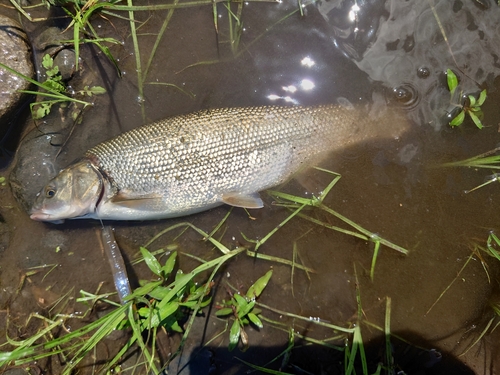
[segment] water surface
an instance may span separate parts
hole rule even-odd
[[[92,83],[105,86],[110,94],[95,99],[95,106],[85,112],[82,123],[73,129],[57,158],[51,157],[56,170],[65,166],[94,144],[152,120],[206,108],[271,104],[348,103],[378,112],[386,105],[402,107],[409,119],[412,129],[397,140],[377,140],[336,151],[321,166],[343,175],[324,203],[370,231],[410,250],[407,256],[382,246],[372,281],[369,274],[374,245],[294,217],[258,251],[290,260],[295,245],[304,264],[317,272],[309,275],[296,270],[292,281],[291,267],[242,256],[229,263],[216,281],[215,301],[226,297],[227,281],[244,291],[272,266],[275,272],[260,301],[277,309],[345,326],[357,321],[356,287],[360,293],[365,320],[383,327],[387,296],[391,299],[391,331],[416,345],[443,352],[443,363],[427,369],[428,373],[494,373],[497,333],[489,334],[463,356],[493,315],[489,304],[498,300],[497,263],[485,253],[472,255],[473,243],[484,245],[490,231],[498,230],[496,183],[465,195],[464,191],[482,183],[490,171],[454,168],[436,168],[441,163],[465,159],[498,146],[498,86],[495,35],[499,10],[493,2],[485,9],[473,2],[437,2],[434,9],[447,33],[448,49],[429,2],[377,1],[363,2],[359,11],[351,2],[330,2],[306,5],[302,17],[295,3],[245,3],[242,14],[244,27],[238,47],[233,51],[229,40],[228,17],[223,4],[218,4],[219,35],[215,33],[211,6],[176,10],[150,66],[142,98],[137,85],[135,57],[127,22],[96,17],[94,23],[99,32],[125,42],[110,49],[117,58],[124,77],[118,80],[114,69],[96,48],[86,47],[81,53]],[[107,292],[113,290],[112,278],[99,243],[100,222],[69,221],[61,225],[33,222],[3,187],[1,212],[11,239],[1,253],[2,304],[11,315],[10,334],[22,325],[28,312],[50,313],[51,303],[67,293],[71,298],[63,310],[69,314],[85,310],[73,300],[79,290]],[[182,357],[172,365],[172,371],[199,373],[215,367],[214,373],[242,373],[242,365],[231,358],[234,354],[260,366],[286,347],[288,333],[266,327],[259,332],[250,331],[250,351],[227,354],[227,333],[200,351],[199,347],[225,328],[225,322],[215,318],[213,310],[207,310],[205,318],[200,318]],[[262,193],[266,208],[251,212],[253,220],[242,210],[234,209],[223,227],[221,241],[231,248],[249,244],[244,238],[261,239],[291,213],[273,204],[273,197]],[[229,212],[225,206],[182,219],[141,223],[115,222],[116,238],[128,260],[136,258],[139,247],[164,228],[186,220],[208,232]],[[444,73],[448,67],[458,73],[464,92],[475,93],[486,86],[489,96],[483,108],[485,129],[478,131],[470,121],[454,130],[440,122],[451,106]],[[193,232],[163,235],[149,250],[175,245],[179,251],[210,259],[220,254]],[[292,362],[313,373],[338,371],[335,351],[306,348],[292,356]],[[144,67],[167,12],[137,13],[136,18],[145,24],[140,28],[141,59]],[[333,178],[327,173],[311,171],[279,189],[303,197],[322,190]],[[282,321],[300,333],[322,341],[334,333],[266,311],[264,315]],[[363,337],[376,354],[380,331],[363,324]],[[133,266],[132,283],[151,277],[143,265]],[[401,354],[398,362],[419,369],[421,357]],[[18,295],[19,276],[40,265],[47,268],[27,278]],[[341,224],[317,209],[306,214],[336,226]],[[180,268],[188,270],[197,264],[181,255]],[[109,341],[102,344],[112,351],[117,342]],[[39,178],[31,183],[42,187],[46,181]],[[318,358],[314,366],[302,358]],[[54,114],[49,121],[61,121]]]

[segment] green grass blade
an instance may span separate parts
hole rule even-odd
[[[376,262],[378,255],[380,246],[380,242],[379,241],[375,241],[375,245],[373,254],[372,259],[370,271],[370,278],[373,283]]]
[[[408,254],[408,250],[402,247],[380,237],[375,233],[369,231],[365,229],[359,225],[348,219],[342,215],[328,207],[322,204],[318,207],[331,214],[357,230],[361,233],[365,235],[373,241],[378,241],[382,244],[406,255]]]
[[[425,314],[425,315],[429,314],[429,313],[432,309],[441,299],[444,295],[451,287],[457,279],[458,279],[462,272],[468,264],[473,258],[474,253],[471,253],[468,258],[455,277],[442,292],[432,305],[430,307]]]
[[[236,359],[253,369],[263,373],[277,375],[293,375],[293,374],[280,371],[279,371],[268,369],[264,367],[258,366],[245,361],[237,357],[234,358]]]
[[[88,105],[92,104],[86,102],[80,101],[64,95],[48,86],[18,72],[4,64],[0,63],[0,67],[21,78],[24,80],[29,82],[49,92],[50,93],[42,93],[34,91],[24,90],[19,90],[22,92],[37,95],[44,95],[50,97],[52,97],[69,101],[74,101],[83,104]]]
[[[387,368],[389,369],[389,373],[393,373],[394,369],[393,359],[392,355],[391,334],[390,324],[391,318],[391,298],[386,296],[386,309],[384,329],[385,339],[385,353],[386,359],[385,357]]]
[[[176,7],[175,7],[179,2],[179,0],[174,0],[173,4],[171,4],[175,6],[169,10],[155,41],[144,70],[143,73],[143,82],[144,82],[146,78],[153,60],[159,45],[164,33],[165,32]]]
[[[159,374],[159,371],[154,362],[154,357],[149,351],[146,344],[143,339],[142,335],[142,331],[141,327],[137,324],[136,318],[133,309],[133,305],[130,305],[130,307],[128,310],[128,321],[130,322],[134,338],[139,346],[141,350],[141,354],[145,356],[147,363],[147,367],[152,370],[154,374]]]
[[[248,256],[255,258],[261,259],[283,264],[288,265],[294,268],[297,268],[311,273],[315,273],[317,272],[313,269],[302,265],[289,260],[277,257],[264,254],[256,252],[249,250],[246,251],[246,252]]]
[[[466,167],[483,168],[500,169],[500,155],[491,155],[499,151],[500,151],[500,146],[494,149],[482,154],[461,161],[445,163],[440,165],[440,167]]]
[[[310,317],[306,317],[280,310],[264,304],[257,302],[258,306],[265,308],[278,314],[284,315],[289,317],[294,318],[318,325],[337,331],[347,333],[353,333],[355,328],[347,328],[335,325],[321,321],[322,320],[313,319]]]
[[[135,22],[134,9],[132,0],[127,0],[127,9],[129,16],[129,21],[130,29],[134,50],[135,60],[136,64],[137,80],[139,100],[141,105],[141,112],[144,121],[145,119],[144,96],[143,88],[144,90],[143,77],[143,73],[142,69],[141,56],[137,36],[137,32]],[[117,9],[112,6],[112,8]]]
[[[348,230],[335,226],[329,224],[321,221],[317,219],[311,217],[307,215],[302,214],[298,216],[311,222],[329,229],[331,229],[344,234],[361,239],[367,241],[369,241],[369,237],[365,235],[355,232]]]

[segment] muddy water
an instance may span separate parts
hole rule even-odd
[[[455,60],[467,68],[467,77],[455,68],[428,4],[405,12],[402,2],[374,2],[359,11],[347,6],[308,5],[300,17],[294,3],[265,4],[247,3],[243,10],[244,31],[234,55],[231,47],[226,10],[219,4],[219,36],[215,34],[211,6],[176,10],[151,64],[142,98],[137,87],[135,56],[127,22],[96,17],[93,23],[100,33],[125,42],[111,49],[124,74],[117,80],[114,69],[96,48],[83,49],[84,66],[92,84],[106,86],[109,95],[96,98],[94,107],[85,112],[82,123],[72,130],[57,159],[49,143],[51,161],[55,169],[62,168],[96,143],[144,123],[170,115],[214,107],[293,103],[304,105],[345,101],[377,111],[388,102],[405,110],[413,127],[397,141],[378,140],[334,152],[322,166],[343,175],[324,203],[361,226],[410,250],[407,256],[382,246],[372,280],[368,277],[374,245],[295,218],[277,232],[259,252],[291,260],[294,244],[303,263],[316,271],[310,275],[295,270],[292,281],[291,267],[241,256],[226,267],[217,281],[216,301],[226,297],[226,281],[244,290],[272,266],[275,274],[260,301],[275,308],[345,326],[357,320],[356,285],[360,293],[365,320],[382,327],[384,323],[386,296],[391,298],[391,331],[417,346],[442,352],[443,360],[434,366],[427,353],[404,351],[396,341],[393,348],[398,365],[407,372],[488,374],[497,369],[495,333],[489,334],[463,356],[493,315],[489,304],[498,300],[497,263],[484,253],[469,260],[474,242],[484,245],[490,231],[498,230],[495,183],[466,195],[464,191],[482,183],[490,170],[436,168],[440,163],[464,159],[498,146],[498,78],[494,59],[495,45],[488,36],[494,33],[499,11],[493,3],[489,9],[457,1],[447,7],[440,1],[435,9],[451,42],[462,44],[455,50]],[[79,290],[112,292],[113,282],[99,242],[99,222],[71,221],[58,225],[33,222],[11,196],[8,187],[3,187],[1,212],[9,238],[0,254],[3,319],[10,313],[9,335],[26,332],[24,321],[28,313],[81,313],[87,307],[75,302]],[[227,342],[220,338],[205,348],[200,347],[225,328],[225,322],[215,319],[212,309],[198,320],[182,357],[171,365],[172,373],[182,368],[183,373],[241,373],[243,367],[226,351]],[[484,106],[486,128],[479,132],[470,121],[457,130],[439,126],[439,120],[450,108],[444,69],[453,67],[468,93],[480,91],[470,83],[471,77],[488,89],[489,96]],[[288,216],[290,212],[273,204],[273,198],[263,192],[266,208],[252,212],[253,220],[243,211],[235,208],[223,228],[222,241],[230,248],[248,244],[242,235],[252,239],[262,238]],[[145,223],[114,222],[117,240],[129,260],[136,258],[138,248],[162,229],[185,220],[209,232],[227,214],[228,206],[186,218]],[[285,349],[288,334],[266,326],[261,332],[249,331],[251,350],[236,355],[261,366]],[[292,356],[292,363],[313,373],[339,373],[339,354],[319,347],[303,347]],[[166,235],[150,246],[151,251],[173,245],[180,251],[208,259],[220,255],[192,232]],[[141,60],[144,67],[167,12],[136,13],[138,21],[147,21],[139,30]],[[298,195],[319,191],[330,182],[332,176],[319,172],[309,172],[279,189]],[[301,334],[324,340],[334,333],[265,311],[266,316],[284,322]],[[362,332],[377,364],[381,332],[363,323]],[[413,35],[403,27],[413,19],[433,26]],[[142,265],[130,267],[132,283],[150,276]],[[334,225],[343,224],[316,209],[306,214]],[[101,346],[102,353],[116,350],[116,341],[109,340]],[[181,255],[180,266],[185,271],[196,264]],[[441,59],[434,58],[428,40],[440,48]],[[34,177],[30,183],[36,190],[47,181]],[[62,121],[57,112],[45,126]],[[33,159],[34,171],[46,160]],[[53,306],[62,295],[67,302]],[[419,68],[426,68],[429,74],[418,74]],[[173,84],[192,94],[187,96]],[[375,67],[384,65],[380,75]],[[75,319],[73,328],[82,323]]]

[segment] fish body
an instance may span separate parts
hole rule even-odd
[[[88,150],[82,159],[60,172],[38,195],[32,209],[31,218],[35,220],[52,221],[73,218],[85,218],[123,220],[147,220],[182,216],[206,210],[224,203],[247,208],[259,208],[263,206],[258,192],[283,183],[303,166],[312,163],[327,152],[370,138],[398,137],[407,127],[398,120],[393,123],[378,124],[368,119],[366,113],[338,105],[321,105],[313,107],[293,106],[269,106],[214,109],[176,116],[131,130]]]

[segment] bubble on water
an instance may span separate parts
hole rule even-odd
[[[417,106],[420,100],[417,90],[410,84],[406,83],[399,86],[394,87],[392,91],[394,99],[403,107],[406,109],[411,109]]]
[[[420,78],[424,79],[429,77],[430,75],[430,70],[426,67],[420,67],[417,71],[417,76]]]

